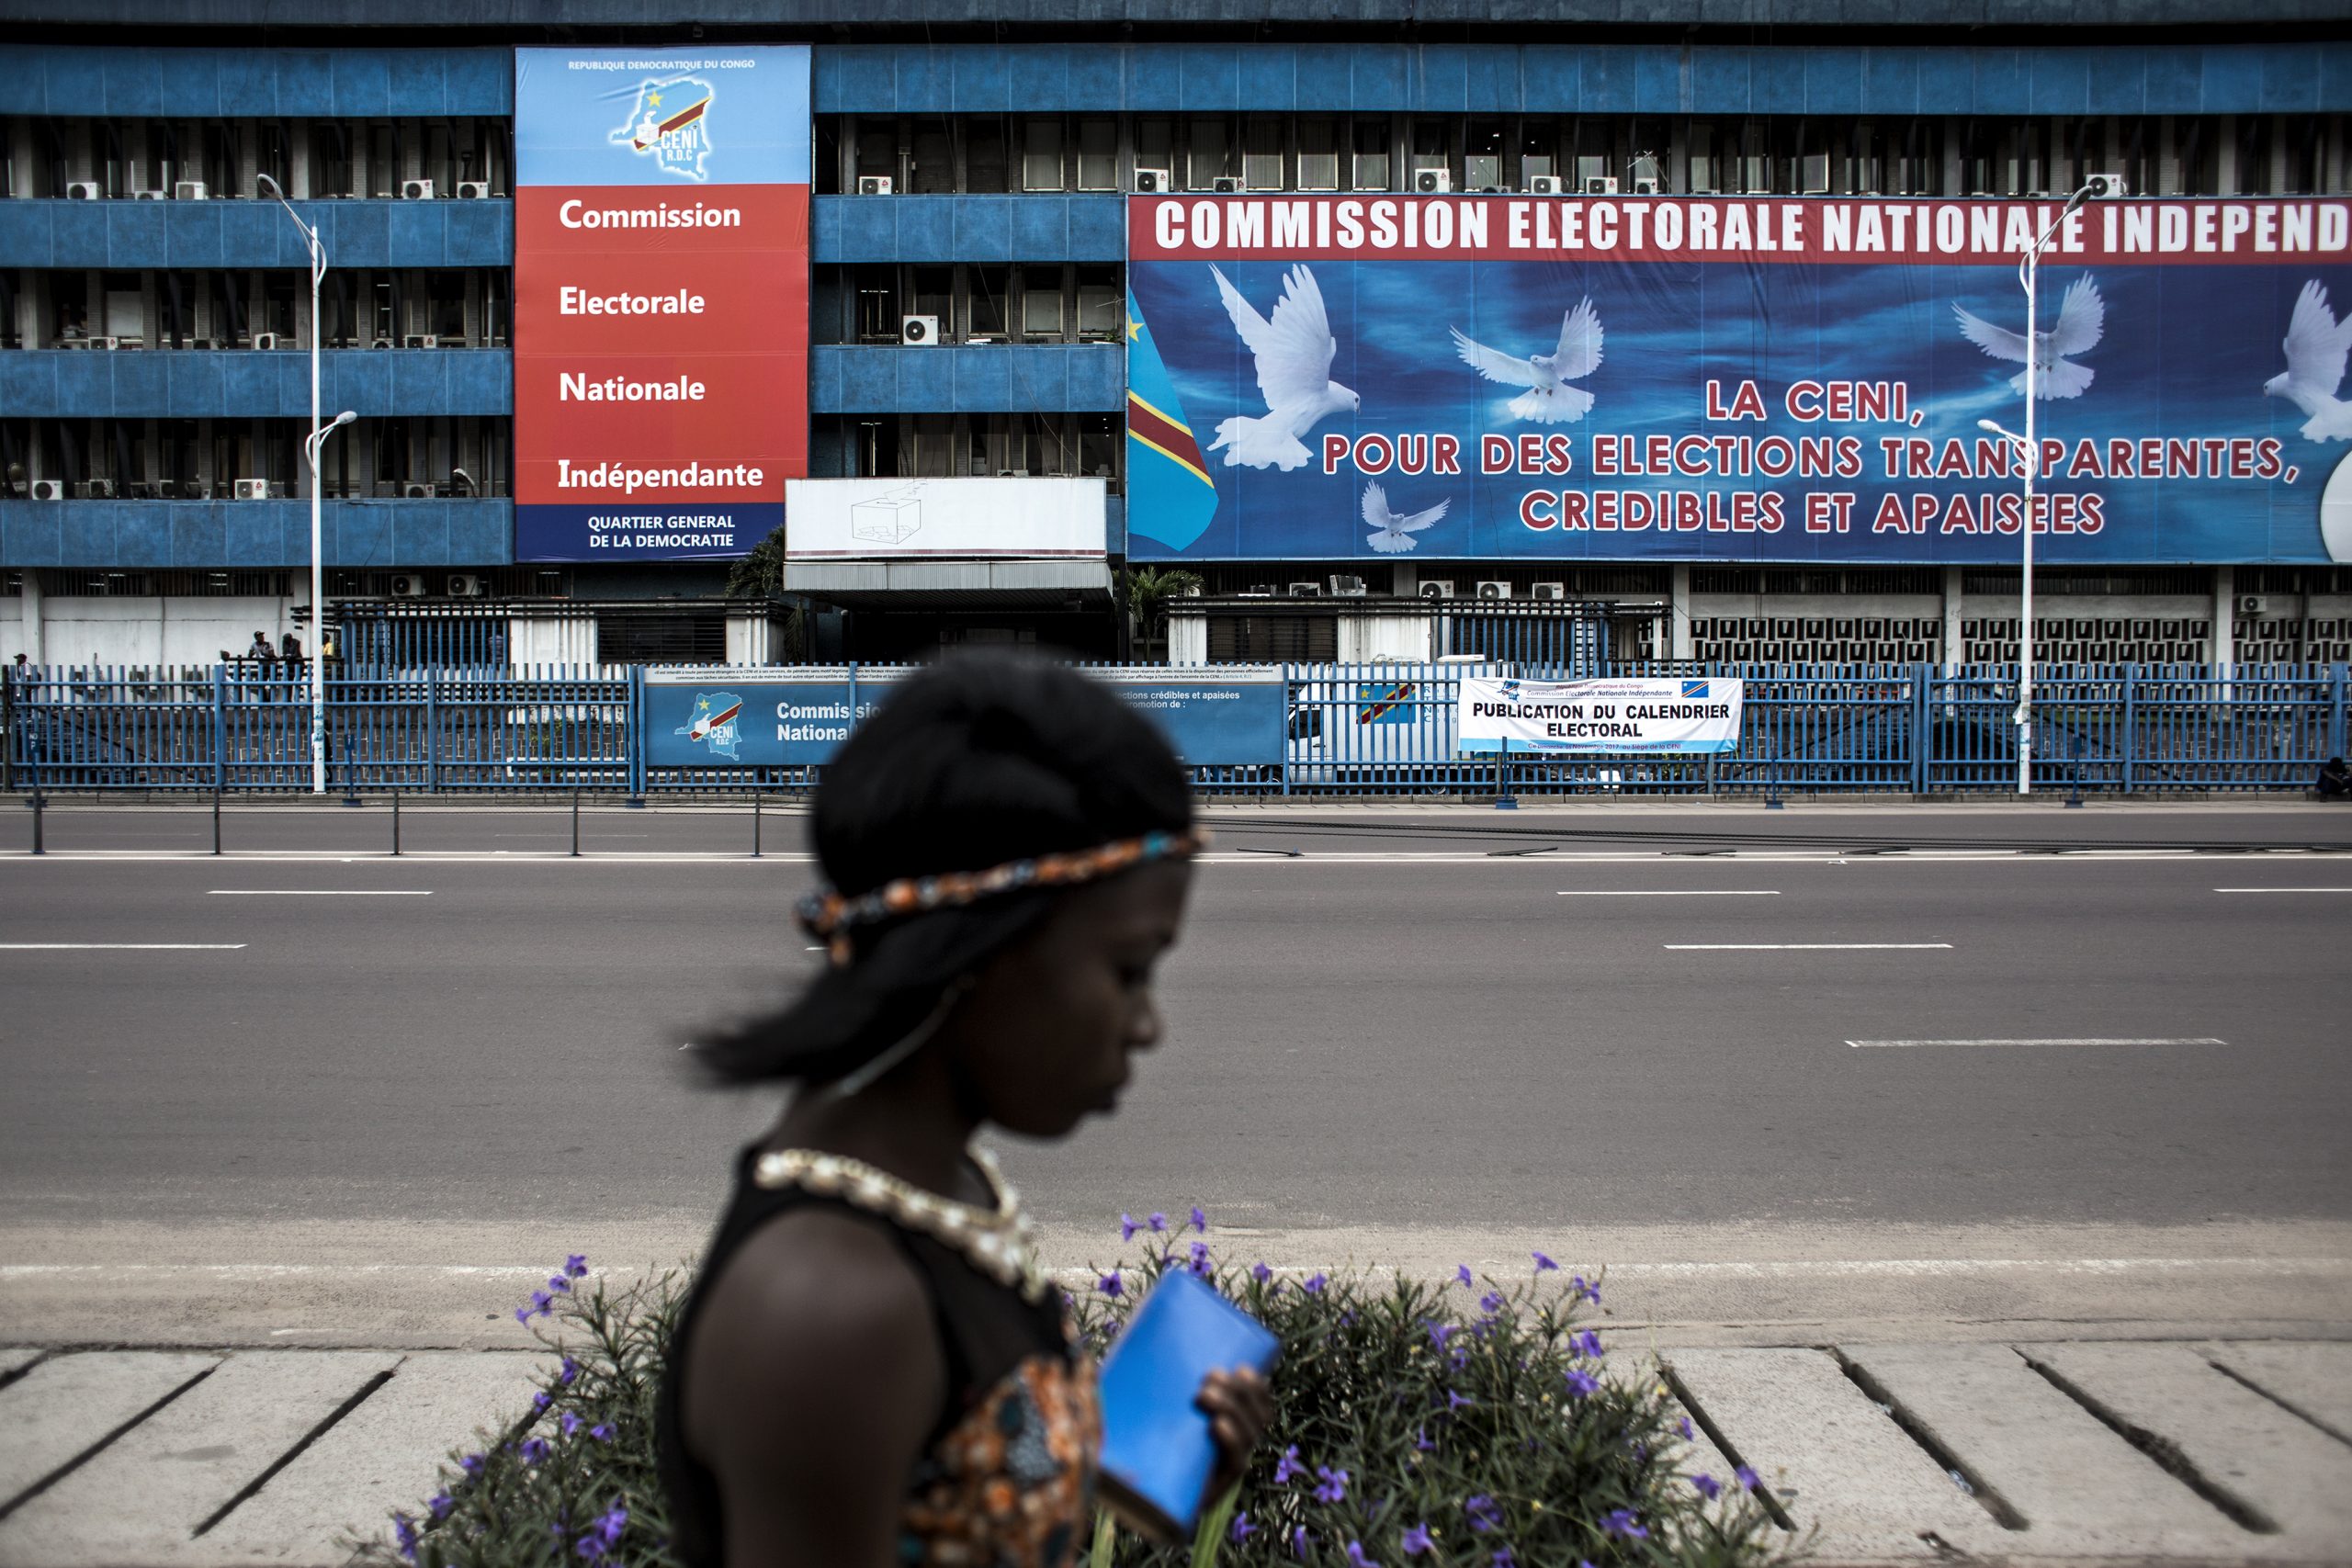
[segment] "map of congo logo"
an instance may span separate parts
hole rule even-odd
[[[673,730],[673,734],[685,736],[689,742],[708,742],[713,756],[740,761],[741,729],[738,723],[743,700],[732,693],[696,694],[691,722]]]
[[[705,164],[710,150],[707,115],[715,92],[709,84],[690,78],[679,77],[662,81],[648,80],[639,85],[628,122],[608,133],[608,142],[653,160],[664,171],[692,180],[707,180]]]

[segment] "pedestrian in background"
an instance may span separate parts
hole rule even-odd
[[[2320,769],[2315,787],[2319,797],[2324,800],[2352,800],[2352,768],[2348,768],[2344,758],[2337,756],[2327,760]]]
[[[972,656],[913,676],[842,744],[814,802],[811,839],[831,888],[803,902],[802,922],[826,951],[825,965],[793,1005],[699,1048],[698,1058],[724,1080],[797,1085],[777,1127],[739,1156],[734,1191],[673,1337],[657,1417],[673,1549],[688,1568],[811,1563],[841,1568],[959,1563],[1060,1568],[1075,1562],[1090,1529],[1100,1435],[1091,1357],[1071,1342],[1064,1301],[1033,1257],[1024,1219],[974,1136],[984,1124],[1050,1140],[1114,1108],[1136,1055],[1159,1042],[1152,971],[1179,933],[1196,847],[1187,776],[1151,725],[1105,689],[1065,669],[999,656]],[[1215,1490],[1238,1480],[1273,1409],[1262,1378],[1212,1374],[1198,1394],[1222,1453]]]

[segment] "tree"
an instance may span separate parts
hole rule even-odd
[[[729,597],[775,597],[783,592],[786,554],[786,527],[781,525],[730,568],[724,592]]]
[[[1204,582],[1199,574],[1185,569],[1145,569],[1125,573],[1127,608],[1141,637],[1148,638],[1156,636],[1164,628],[1170,601],[1199,592]]]

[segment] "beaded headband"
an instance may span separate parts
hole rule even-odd
[[[1177,833],[1157,831],[1079,851],[1057,852],[1006,863],[986,870],[898,879],[851,898],[831,890],[810,894],[799,901],[795,913],[808,934],[827,942],[831,962],[838,966],[849,963],[851,929],[944,908],[967,906],[995,895],[1037,887],[1066,887],[1093,881],[1136,866],[1163,860],[1189,858],[1205,847],[1209,835],[1202,829]]]

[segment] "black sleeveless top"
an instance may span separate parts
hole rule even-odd
[[[947,1373],[946,1395],[919,1461],[906,1480],[900,1518],[899,1562],[909,1564],[986,1564],[989,1568],[1065,1568],[1077,1561],[1091,1515],[1100,1433],[1092,1362],[1074,1348],[1057,1290],[1037,1303],[982,1273],[960,1250],[837,1196],[822,1196],[796,1186],[764,1187],[752,1174],[762,1150],[755,1146],[740,1156],[733,1193],[674,1329],[658,1393],[656,1421],[659,1468],[668,1499],[672,1548],[687,1568],[719,1568],[724,1560],[724,1514],[716,1476],[687,1450],[681,1404],[684,1367],[704,1293],[748,1236],[771,1220],[803,1204],[829,1204],[888,1233],[930,1296]]]

